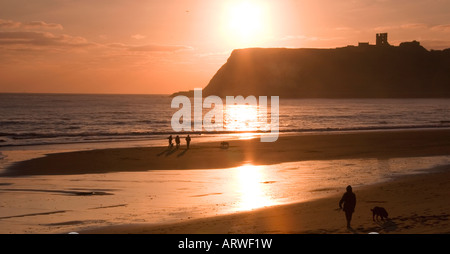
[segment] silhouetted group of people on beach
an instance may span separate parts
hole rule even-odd
[[[178,134],[175,138],[176,149],[178,149],[179,148],[181,143],[179,135]],[[186,138],[185,137],[186,145],[186,149],[189,149],[190,144],[191,140],[191,138],[188,134]],[[169,148],[172,148],[173,146],[173,138],[171,134],[168,138],[169,146]]]

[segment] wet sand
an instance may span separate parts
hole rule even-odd
[[[450,155],[450,130],[409,130],[405,131],[381,131],[314,134],[280,137],[279,141],[272,143],[261,143],[258,139],[229,141],[230,149],[221,149],[219,143],[192,144],[191,149],[168,150],[162,147],[110,149],[54,154],[16,164],[7,171],[3,176],[24,177],[31,175],[62,175],[119,172],[145,171],[155,169],[208,169],[234,167],[247,163],[255,165],[268,165],[276,163],[295,161],[361,158],[390,158]],[[391,181],[362,187],[354,189],[358,202],[350,231],[345,226],[344,214],[337,209],[339,200],[343,192],[329,197],[301,203],[264,208],[256,210],[187,221],[165,225],[141,224],[111,226],[82,231],[84,233],[227,233],[367,233],[371,232],[390,233],[450,233],[450,167],[442,167],[433,173],[405,176],[399,177]],[[375,206],[383,206],[389,211],[390,219],[386,221],[373,221],[370,209]]]
[[[338,203],[342,194],[307,202],[279,206],[234,214],[163,225],[150,225],[146,224],[114,226],[83,231],[80,233],[97,234],[233,234],[365,234],[373,232],[385,234],[450,234],[450,167],[446,166],[427,174],[403,176],[391,181],[354,189],[357,199],[357,204],[350,229],[346,228],[344,213],[338,209]],[[389,219],[373,221],[370,209],[376,206],[385,207],[389,214]]]
[[[118,172],[131,172],[136,171],[182,169],[210,169],[236,167],[248,163],[255,165],[268,165],[277,163],[297,161],[361,158],[384,158],[450,155],[450,130],[445,129],[441,130],[418,130],[353,132],[306,134],[287,136],[281,136],[276,142],[270,143],[260,142],[259,138],[247,140],[237,140],[229,141],[229,149],[221,149],[220,142],[202,143],[196,144],[194,139],[189,150],[183,146],[178,149],[170,149],[163,147],[129,148],[106,149],[52,154],[39,158],[17,163],[4,172],[1,176],[42,175],[61,175]]]

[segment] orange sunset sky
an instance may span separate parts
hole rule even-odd
[[[396,45],[403,41],[417,40],[428,49],[439,49],[450,48],[450,1],[446,0],[310,0],[257,0],[251,1],[225,0],[72,0],[0,0],[0,92],[61,93],[123,93],[130,94],[151,93],[166,94],[205,86],[235,48],[255,47],[330,48],[365,42],[375,43],[375,32],[389,32],[389,43]]]

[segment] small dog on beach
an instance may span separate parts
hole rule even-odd
[[[375,207],[372,209],[371,210],[373,214],[373,219],[375,222],[375,215],[377,219],[377,221],[380,216],[383,221],[384,219],[384,218],[388,219],[388,213],[385,208],[381,207]]]
[[[224,149],[228,149],[229,147],[229,143],[227,142],[221,142],[221,148]]]

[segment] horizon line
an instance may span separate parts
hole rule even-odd
[[[32,95],[152,95],[169,96],[174,93],[166,93],[168,94],[162,93],[93,93],[73,92],[0,92],[0,95],[9,94],[19,94],[23,95],[27,94]]]

